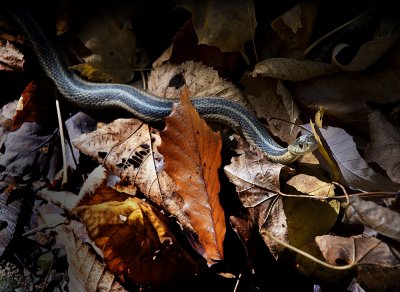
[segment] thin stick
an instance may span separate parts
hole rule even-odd
[[[328,200],[326,201],[333,200],[338,200],[345,199],[345,200],[349,197],[357,196],[362,197],[367,197],[374,196],[374,197],[378,196],[387,197],[400,196],[400,192],[367,192],[350,194],[338,196],[329,196],[331,197],[326,196],[322,196],[302,195],[287,194],[280,192],[278,192],[280,196],[288,197],[303,198],[317,200]]]
[[[59,102],[56,98],[56,105],[58,121],[59,126],[60,138],[62,152],[63,166],[63,174],[62,185],[64,185],[68,182],[67,169],[67,162],[65,144],[65,139],[63,130],[63,126],[60,108],[59,103]]]
[[[262,231],[261,234],[269,237],[275,241],[279,244],[303,256],[327,268],[329,268],[335,270],[347,270],[352,268],[356,265],[352,264],[341,266],[335,266],[322,261],[315,257],[293,246],[292,246],[276,237],[266,231]]]

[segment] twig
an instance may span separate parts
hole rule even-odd
[[[261,234],[269,237],[275,241],[279,244],[303,256],[327,268],[335,270],[347,270],[352,268],[356,265],[352,264],[341,266],[335,266],[322,261],[315,257],[291,245],[283,241],[266,231],[262,231]]]
[[[63,174],[62,185],[64,185],[68,182],[67,167],[67,162],[65,144],[65,139],[64,135],[63,126],[61,115],[61,113],[59,105],[59,102],[56,98],[56,104],[57,114],[59,127],[61,146],[62,151],[63,167]]]
[[[42,286],[41,292],[47,291],[46,290],[47,286],[49,277],[54,263],[54,256],[55,258],[54,254],[53,257],[47,273],[43,283],[43,288]]]
[[[236,292],[238,288],[240,280],[242,276],[242,274],[240,273],[235,284],[235,286],[233,292]]]
[[[287,197],[305,198],[309,199],[320,200],[336,200],[347,199],[348,197],[357,196],[361,197],[378,196],[387,197],[400,196],[400,192],[364,192],[349,194],[337,196],[329,196],[331,197],[326,196],[322,196],[302,195],[298,195],[282,193],[283,192],[278,191],[277,193],[282,196]]]

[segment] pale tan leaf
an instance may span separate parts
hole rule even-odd
[[[310,60],[298,60],[286,58],[269,58],[257,63],[251,73],[253,77],[260,75],[262,76],[297,82],[315,78],[321,76],[333,74],[338,72],[339,70],[336,66],[326,63]]]
[[[210,266],[223,258],[223,243],[226,229],[224,211],[219,201],[220,185],[218,175],[218,170],[221,164],[221,153],[222,141],[220,133],[214,132],[199,115],[189,100],[189,90],[184,86],[180,102],[174,104],[172,112],[166,119],[165,129],[160,133],[162,142],[158,149],[164,157],[166,165],[165,170],[173,179],[177,185],[176,192],[183,204],[183,208],[199,238],[200,243],[204,249],[204,256]]]
[[[350,187],[350,188],[365,191],[380,191],[384,190],[389,191],[397,190],[400,186],[372,169],[361,156],[357,149],[354,139],[344,129],[333,127],[328,127],[319,129],[322,135],[320,138],[325,140],[328,145],[331,157],[330,158],[334,160],[338,167],[340,172],[340,182]],[[322,165],[324,166],[324,160],[319,153],[315,153]]]
[[[400,215],[399,213],[379,205],[375,202],[363,200],[356,196],[352,196],[354,197],[349,198],[349,204],[346,209],[345,214],[346,218],[350,223],[357,224],[361,224],[370,228],[376,231],[381,234],[400,242],[400,232],[399,228],[400,224]]]
[[[370,135],[370,141],[364,152],[367,162],[376,162],[382,169],[386,170],[388,177],[395,182],[400,184],[400,128],[396,127],[390,123],[381,115],[379,111],[375,111],[368,115]]]
[[[157,96],[169,98],[177,98],[180,94],[180,84],[177,86],[170,85],[173,79],[182,75],[182,80],[188,87],[192,98],[203,96],[216,96],[226,98],[242,104],[247,104],[242,92],[232,83],[220,77],[217,71],[212,68],[207,66],[200,62],[188,61],[178,65],[174,65],[169,63],[164,64],[157,67],[151,71],[148,82],[148,91]]]
[[[179,0],[178,5],[188,10],[192,13],[193,24],[197,35],[199,44],[205,44],[211,46],[216,46],[224,52],[232,52],[236,51],[241,52],[245,60],[248,60],[244,52],[244,46],[247,41],[254,39],[254,35],[257,24],[255,14],[254,6],[252,1],[242,0],[220,1],[210,0],[203,2]]]
[[[100,261],[97,256],[90,250],[89,246],[84,243],[80,240],[76,238],[72,231],[66,227],[57,228],[58,233],[57,236],[59,241],[63,242],[66,250],[68,263],[68,274],[69,278],[68,287],[69,291],[115,291],[126,291],[119,283],[115,277],[111,273],[107,271],[105,264]]]

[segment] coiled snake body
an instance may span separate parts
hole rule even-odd
[[[65,68],[63,62],[38,24],[26,10],[14,8],[9,10],[10,14],[24,32],[43,70],[56,86],[65,99],[83,108],[106,109],[115,107],[125,109],[141,120],[148,122],[161,121],[171,113],[173,101],[162,99],[128,85],[118,84],[87,82]],[[193,105],[201,116],[205,119],[219,122],[227,125],[244,136],[248,142],[264,151],[273,162],[290,163],[305,154],[315,150],[317,144],[313,135],[309,134],[302,135],[286,148],[282,147],[273,140],[253,112],[239,104],[226,99],[215,97],[201,97],[192,100]]]

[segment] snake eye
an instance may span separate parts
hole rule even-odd
[[[301,143],[298,144],[298,145],[300,149],[302,149],[304,145]]]

